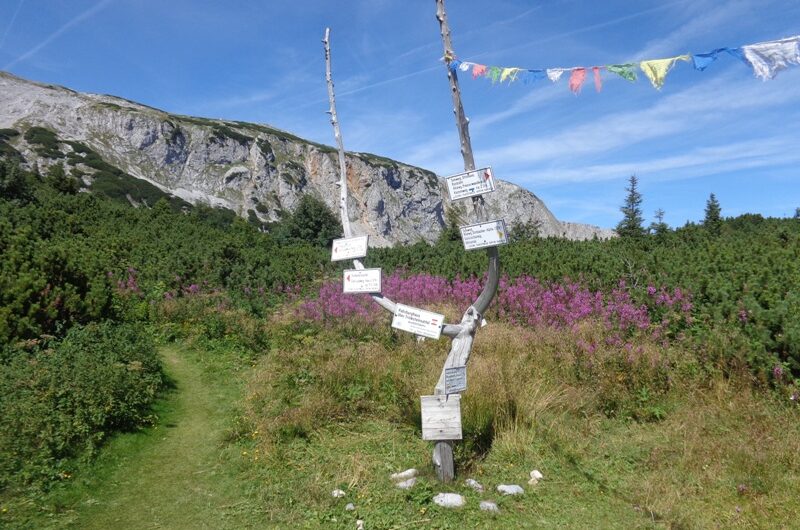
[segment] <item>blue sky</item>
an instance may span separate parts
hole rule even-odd
[[[433,0],[273,0],[269,1],[147,0],[0,0],[0,68],[33,80],[64,85],[79,91],[112,94],[176,113],[268,123],[321,143],[334,143],[328,118],[321,37],[330,25],[338,110],[346,149],[384,155],[447,175],[463,170],[460,154]],[[726,55],[700,73],[687,64],[678,64],[658,92],[642,77],[633,84],[605,72],[603,92],[596,94],[590,78],[578,97],[568,91],[567,80],[493,85],[489,80],[460,76],[477,165],[492,165],[497,176],[530,189],[561,219],[613,227],[619,220],[627,177],[638,174],[648,223],[657,207],[666,210],[665,221],[674,226],[701,219],[708,194],[716,193],[725,216],[751,212],[772,216],[792,216],[800,201],[800,67],[792,67],[766,83],[755,78],[749,67]],[[650,0],[597,2],[588,0],[452,0],[446,5],[458,58],[490,65],[541,68],[601,65],[703,52],[724,46],[737,46],[800,34],[800,0]]]

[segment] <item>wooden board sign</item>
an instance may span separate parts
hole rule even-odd
[[[355,237],[338,239],[333,240],[331,261],[337,261],[360,258],[366,256],[368,247],[368,235]]]
[[[445,368],[445,394],[454,394],[466,391],[467,387],[467,381],[466,366],[456,366],[458,367]]]
[[[391,326],[394,328],[409,332],[421,336],[437,339],[440,337],[442,325],[444,324],[444,315],[427,311],[417,308],[400,304],[397,304]]]
[[[508,234],[504,220],[501,219],[492,221],[460,227],[460,229],[465,250],[471,250],[502,245],[508,243]]]
[[[421,396],[422,436],[423,440],[462,440],[462,430],[460,404],[461,394],[453,394],[446,396],[441,395],[427,396]]]
[[[491,167],[484,168],[455,175],[446,178],[448,193],[451,201],[462,199],[495,191],[495,183]]]
[[[372,268],[370,269],[357,269],[345,270],[343,273],[343,293],[381,293],[381,268]]]

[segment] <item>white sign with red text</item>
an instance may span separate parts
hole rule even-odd
[[[446,178],[448,193],[451,201],[462,199],[495,191],[495,183],[491,167],[484,168],[455,175]]]
[[[343,273],[343,293],[381,293],[381,268],[373,268],[371,269],[359,269],[345,270]]]
[[[444,315],[427,311],[417,308],[400,304],[396,304],[396,308],[392,322],[392,327],[418,335],[435,339],[439,339],[444,321]]]
[[[355,237],[339,239],[333,241],[331,261],[337,261],[360,258],[367,256],[368,240],[368,235]]]

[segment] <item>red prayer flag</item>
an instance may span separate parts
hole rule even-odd
[[[585,81],[586,77],[586,68],[573,68],[569,81],[569,86],[570,90],[577,95],[580,91],[582,86]]]

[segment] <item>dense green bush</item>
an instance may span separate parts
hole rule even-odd
[[[512,278],[525,274],[534,276],[545,282],[559,281],[565,278],[577,279],[592,289],[607,291],[618,286],[622,279],[635,300],[644,300],[649,286],[685,289],[691,293],[695,322],[690,331],[700,337],[707,337],[709,332],[749,336],[749,347],[730,351],[731,361],[744,362],[766,379],[777,363],[783,363],[796,374],[800,374],[800,330],[797,319],[800,282],[800,220],[767,218],[749,214],[740,217],[725,219],[713,234],[706,227],[691,224],[673,231],[667,231],[651,237],[621,238],[605,241],[568,241],[553,238],[522,241],[500,248],[502,271]],[[371,249],[367,262],[369,266],[382,266],[387,272],[402,267],[412,272],[426,272],[449,277],[485,274],[487,258],[483,252],[465,252],[460,241],[442,237],[435,246],[421,244],[391,249]]]
[[[149,421],[150,405],[165,382],[152,340],[142,329],[133,325],[104,323],[73,328],[61,342],[5,350],[0,371],[0,490],[32,484],[41,484],[66,476],[68,459],[89,456],[112,431],[132,429]]]
[[[332,269],[327,249],[302,240],[309,234],[299,231],[296,238],[280,238],[264,233],[231,212],[202,206],[179,212],[167,200],[159,200],[150,208],[136,208],[88,193],[64,194],[23,172],[14,161],[0,163],[0,307],[0,342],[37,338],[42,334],[62,336],[71,326],[104,319],[139,320],[148,318],[151,306],[167,298],[223,289],[235,300],[240,300],[261,313],[279,298],[276,293],[285,287],[306,284]],[[334,233],[331,219],[313,214],[311,218],[321,229],[325,241]],[[314,241],[320,232],[308,236]],[[274,230],[285,233],[279,224]]]
[[[34,150],[42,157],[53,159],[63,158],[64,154],[60,151],[59,140],[54,132],[48,129],[40,127],[31,127],[24,133],[24,139],[33,146]]]
[[[290,244],[305,243],[324,247],[329,246],[334,239],[341,236],[342,229],[339,217],[334,215],[328,208],[323,201],[310,195],[303,195],[296,209],[286,217],[278,227],[276,234],[279,238]]]

